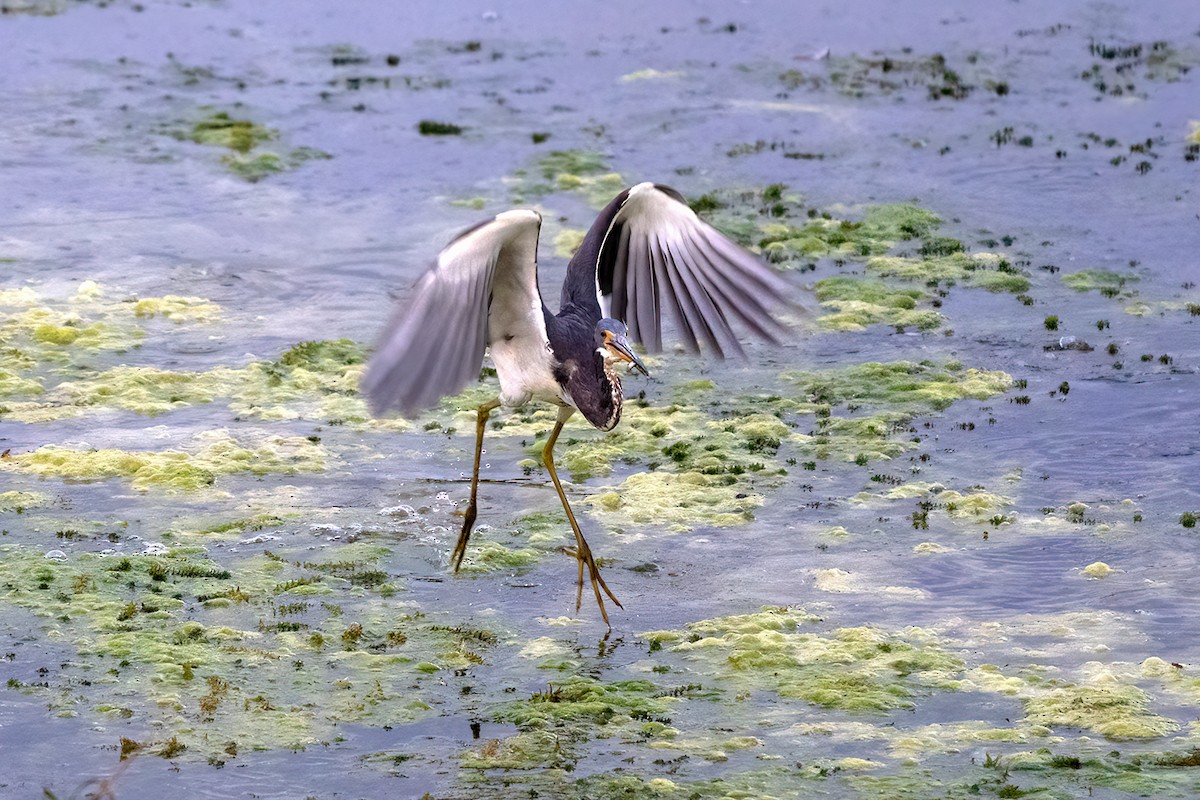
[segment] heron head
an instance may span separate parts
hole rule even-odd
[[[632,350],[627,340],[627,329],[624,323],[616,319],[606,318],[600,320],[595,327],[594,340],[597,352],[604,358],[607,363],[618,361],[628,362],[631,366],[631,370],[636,370],[647,376],[649,372],[641,360]]]

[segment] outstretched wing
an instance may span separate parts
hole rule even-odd
[[[507,211],[458,235],[439,255],[436,264],[421,277],[386,329],[369,364],[361,385],[375,414],[397,407],[407,417],[435,404],[441,397],[458,392],[478,377],[488,339],[489,315],[495,295],[504,309],[525,309],[517,324],[539,327],[542,340],[546,335],[536,271],[536,254],[541,218],[534,210]]]
[[[787,330],[771,313],[793,290],[758,258],[701,220],[674,188],[646,182],[634,186],[616,198],[606,211],[611,220],[594,259],[596,290],[602,314],[626,321],[631,338],[655,353],[662,350],[661,316],[664,306],[669,308],[683,342],[691,351],[698,351],[701,342],[717,357],[743,353],[730,322],[737,319],[757,336],[775,343]]]

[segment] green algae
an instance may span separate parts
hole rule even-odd
[[[940,227],[942,220],[938,215],[928,210],[909,204],[888,204],[869,208],[864,215],[861,225],[862,233],[869,237],[890,242],[903,241],[922,238],[930,235]]]
[[[50,496],[40,492],[14,491],[0,492],[0,513],[23,513],[27,510],[46,507],[51,504],[52,500]]]
[[[643,680],[604,682],[581,676],[572,676],[560,682],[555,681],[524,699],[507,703],[496,712],[494,720],[514,724],[521,732],[501,740],[492,740],[461,758],[460,764],[466,769],[486,770],[501,769],[530,770],[544,768],[569,768],[580,759],[580,748],[589,738],[669,738],[675,734],[661,721],[683,694],[663,693],[654,682]],[[701,687],[690,687],[686,692],[699,691]]]
[[[884,363],[872,362],[824,371],[785,371],[780,378],[793,386],[798,398],[793,407],[798,411],[816,413],[816,427],[799,443],[806,452],[819,459],[836,458],[863,463],[878,459],[891,459],[915,446],[908,435],[909,422],[917,415],[943,411],[960,399],[986,399],[1008,389],[1013,381],[1007,373],[967,368],[958,363],[902,362]],[[845,405],[843,414],[834,415],[832,410]]]
[[[54,309],[46,306],[33,306],[0,318],[0,344],[17,348],[36,360],[63,361],[65,353],[84,349],[124,351],[136,347],[144,333],[123,323],[116,315],[115,310],[88,318],[73,310]]]
[[[1027,291],[1031,284],[1028,276],[1013,266],[1002,256],[992,253],[954,253],[917,258],[898,256],[878,256],[868,259],[866,266],[869,272],[885,277],[892,277],[925,283],[951,285],[959,283],[985,289],[992,292],[1006,292],[1016,294]]]
[[[762,504],[763,498],[757,495],[748,495],[736,486],[725,485],[702,473],[694,472],[673,473],[647,472],[632,475],[612,489],[588,496],[585,501],[599,518],[617,523],[629,522],[635,524],[663,524],[673,531],[687,531],[698,525],[721,527],[744,524],[753,519],[753,509]]]
[[[271,437],[266,440],[247,444],[221,431],[199,435],[192,450],[132,451],[107,448],[86,450],[55,446],[45,446],[28,453],[18,453],[0,462],[0,471],[25,472],[47,478],[60,478],[72,480],[100,480],[118,477],[130,480],[132,487],[144,491],[155,488],[173,491],[195,491],[212,487],[219,477],[241,473],[260,475],[323,471],[330,460],[324,448],[304,437]]]
[[[582,243],[587,232],[583,229],[563,228],[553,238],[553,242],[555,255],[561,258],[568,259],[572,257]]]
[[[857,259],[884,254],[900,242],[930,235],[942,222],[933,212],[905,204],[890,204],[867,207],[860,222],[812,213],[801,223],[796,219],[803,207],[798,199],[790,195],[782,195],[778,201],[764,198],[766,206],[746,203],[749,198],[744,194],[715,202],[714,223],[724,230],[731,230],[743,243],[759,245],[767,259],[775,263],[794,266],[796,261],[824,256],[838,256]],[[786,222],[773,218],[783,217]]]
[[[928,599],[928,593],[922,590],[910,587],[898,586],[877,585],[863,575],[836,568],[814,570],[814,587],[820,591],[842,594],[851,593],[873,593],[908,599]]]
[[[185,135],[191,141],[200,144],[227,148],[243,154],[248,153],[258,145],[278,138],[278,132],[248,120],[233,119],[228,112],[214,112],[206,117],[196,121]]]
[[[821,304],[832,311],[821,316],[817,322],[822,328],[839,331],[858,331],[875,324],[886,324],[901,328],[911,327],[921,331],[939,328],[945,322],[941,314],[931,309],[917,309],[918,302],[927,299],[926,293],[918,289],[893,287],[881,281],[859,279],[846,276],[836,276],[818,281],[814,287],[816,297]]]
[[[988,491],[985,487],[978,485],[960,491],[947,488],[940,483],[912,481],[878,493],[863,491],[851,498],[856,503],[917,499],[918,511],[913,516],[913,528],[928,527],[930,513],[936,511],[942,512],[950,519],[970,522],[995,528],[1005,526],[1013,522],[1006,512],[1012,507],[1013,498]],[[926,552],[939,552],[936,544]]]
[[[13,371],[0,368],[0,402],[10,398],[33,397],[39,395],[43,392],[43,386],[39,380],[31,378],[25,378]]]
[[[200,298],[174,296],[105,300],[107,292],[93,281],[84,281],[70,299],[39,304],[43,300],[31,291],[5,295],[7,300],[0,303],[0,415],[27,422],[43,422],[79,415],[75,405],[104,404],[98,397],[87,398],[67,389],[60,393],[54,379],[57,372],[77,377],[80,365],[95,372],[94,357],[104,353],[122,354],[141,348],[149,330],[159,335],[151,318],[157,316],[180,324],[209,322],[219,318],[220,306]],[[103,395],[104,372],[81,383]],[[112,382],[121,383],[130,373],[117,372]],[[112,393],[121,395],[119,386]]]
[[[942,411],[958,400],[970,398],[980,400],[987,399],[1010,388],[1013,379],[1007,373],[965,367],[956,361],[943,363],[899,361],[886,363],[870,362],[820,372],[788,371],[781,374],[782,379],[794,385],[806,401],[818,405],[872,402],[887,403],[889,407],[917,412]]]
[[[10,288],[0,289],[0,307],[25,307],[37,305],[39,301],[39,296],[36,291],[29,287],[20,287],[16,288]]]
[[[1101,579],[1109,576],[1115,571],[1110,565],[1104,562],[1097,561],[1092,563],[1081,569],[1081,574],[1087,578],[1096,579]]]
[[[14,405],[9,408],[9,418],[26,421],[45,421],[79,415],[92,408],[100,407],[121,409],[152,417],[192,404],[211,402],[218,397],[229,371],[215,370],[204,373],[175,372],[145,367],[127,367],[121,366],[101,373],[90,379],[63,382],[44,394],[37,404]]]
[[[1140,279],[1135,275],[1123,274],[1101,269],[1086,269],[1071,273],[1065,273],[1060,277],[1064,285],[1078,292],[1097,291],[1112,296],[1125,289],[1127,284],[1136,282]]]
[[[553,150],[539,157],[537,161],[538,171],[545,178],[556,182],[559,175],[597,175],[606,173],[611,171],[604,156],[596,151],[577,150]]]
[[[364,368],[365,354],[362,346],[344,339],[297,344],[274,361],[255,361],[241,368],[218,367],[202,372],[180,372],[147,367],[121,366],[99,372],[89,378],[63,381],[43,392],[41,384],[25,378],[14,384],[13,398],[18,396],[16,388],[24,389],[26,396],[36,396],[36,400],[12,401],[0,407],[0,415],[23,422],[48,422],[104,409],[119,409],[147,416],[156,416],[191,405],[225,400],[240,418],[254,417],[266,420],[310,419],[337,424],[366,425],[371,417],[357,389]],[[404,421],[370,423],[395,430],[408,427]]]
[[[899,95],[915,90],[923,93],[929,101],[962,100],[981,88],[1000,96],[1008,93],[1010,86],[987,69],[979,53],[972,53],[962,63],[952,67],[943,54],[915,55],[907,48],[900,52],[890,54],[874,53],[869,56],[854,54],[824,58],[820,67],[806,70],[789,69],[778,76],[785,89],[793,90],[804,87],[814,90],[823,90],[828,86],[846,97],[859,98]]]
[[[296,169],[308,161],[332,159],[332,155],[310,147],[297,147],[282,153],[264,152],[252,154],[233,153],[222,156],[221,161],[236,175],[251,183],[257,182],[271,175]]]
[[[603,207],[626,187],[625,180],[619,173],[612,171],[603,155],[593,151],[574,149],[551,151],[540,156],[535,162],[530,174],[525,171],[518,172],[512,190],[515,201],[523,203],[533,198],[555,192],[573,192],[579,194],[594,208]]]
[[[134,316],[145,318],[160,316],[180,324],[187,322],[212,322],[220,317],[222,310],[220,306],[204,298],[173,295],[168,295],[161,297],[141,298],[133,303]]]
[[[309,147],[266,149],[266,145],[280,140],[280,132],[248,119],[237,119],[225,111],[212,111],[191,123],[164,127],[162,132],[182,141],[189,141],[200,145],[233,151],[222,156],[221,161],[234,174],[250,182],[257,182],[270,175],[294,169],[311,160],[333,158],[328,153]]]
[[[847,711],[880,712],[912,706],[915,695],[935,688],[951,688],[951,677],[961,671],[962,661],[936,647],[914,630],[900,634],[867,627],[834,629],[826,635],[801,629],[817,621],[801,609],[767,608],[756,614],[713,619],[687,625],[684,629],[643,633],[642,637],[671,647],[662,649],[682,657],[689,673],[706,677],[729,691],[770,690],[785,699],[800,699],[815,705]]]
[[[1026,721],[1051,727],[1064,727],[1085,729],[1114,740],[1137,740],[1163,737],[1178,729],[1178,722],[1148,711],[1149,697],[1143,690],[1135,686],[1111,682],[1095,685],[1059,687],[1041,696],[1024,699]]]
[[[418,133],[423,136],[455,136],[462,135],[465,129],[457,124],[441,122],[433,120],[421,120],[417,126]]]
[[[1061,788],[1065,796],[1077,796],[1073,790],[1093,793],[1092,787],[1105,788],[1126,794],[1144,797],[1191,797],[1200,789],[1200,775],[1187,768],[1197,766],[1195,752],[1151,752],[1126,754],[1110,749],[1083,748],[1077,754],[1059,752],[1046,746],[1037,750],[1013,753],[997,759],[996,767],[1023,783],[1035,781]]]
[[[58,715],[118,713],[185,746],[188,758],[237,756],[238,751],[303,747],[334,738],[338,726],[350,722],[377,725],[411,722],[431,713],[419,666],[432,660],[445,667],[479,664],[496,639],[490,632],[436,624],[410,605],[387,610],[361,602],[362,591],[384,593],[386,583],[361,583],[390,551],[376,545],[350,545],[315,559],[309,554],[236,559],[223,563],[209,560],[199,548],[177,548],[156,556],[73,554],[61,561],[46,561],[39,548],[5,546],[0,564],[0,592],[5,608],[31,612],[42,635],[77,653],[36,685],[21,690],[43,696]],[[314,577],[324,589],[325,603],[285,606],[290,597]],[[283,622],[276,615],[290,608]]]

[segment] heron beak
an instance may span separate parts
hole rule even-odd
[[[631,349],[625,337],[614,335],[609,337],[606,343],[610,352],[616,357],[631,364],[631,371],[640,371],[643,375],[648,377],[649,373],[643,362]]]

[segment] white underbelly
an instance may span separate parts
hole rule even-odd
[[[490,344],[491,357],[500,383],[500,399],[503,405],[509,407],[520,406],[534,400],[560,405],[570,403],[569,397],[554,378],[554,357],[545,344],[535,341],[522,341],[521,336],[510,340],[497,341]]]

